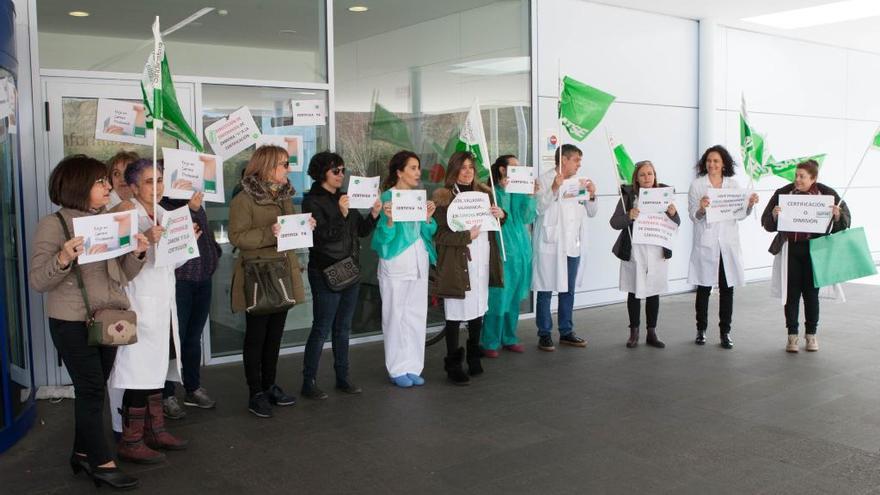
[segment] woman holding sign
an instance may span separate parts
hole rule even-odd
[[[484,356],[492,358],[498,357],[500,348],[517,353],[523,353],[524,349],[517,336],[517,329],[521,300],[529,295],[532,279],[532,244],[528,225],[535,221],[537,213],[536,200],[533,194],[508,193],[510,167],[518,167],[519,163],[515,155],[501,155],[494,163],[491,168],[495,185],[495,192],[499,207],[504,211],[509,212],[509,216],[502,227],[502,233],[508,258],[504,261],[504,287],[500,288],[493,287],[489,289],[489,306],[481,339]],[[539,188],[538,181],[531,179],[534,184],[530,192],[535,194]],[[530,172],[531,168],[521,167]]]
[[[419,188],[421,176],[420,160],[414,152],[400,151],[391,158],[387,177],[381,187],[383,191],[380,198],[383,204],[371,245],[379,256],[378,278],[382,301],[382,324],[384,339],[386,368],[393,383],[402,388],[425,384],[421,375],[424,365],[425,338],[427,315],[429,265],[436,263],[436,252],[432,238],[438,227],[433,218],[435,207],[434,202],[428,202],[426,220],[421,222],[401,222],[394,219],[392,205],[392,195],[394,191]]]
[[[49,178],[49,198],[61,208],[57,214],[48,215],[40,220],[33,240],[29,274],[30,285],[36,291],[46,293],[46,303],[52,340],[73,382],[75,394],[75,438],[69,464],[74,473],[85,471],[97,483],[104,483],[117,488],[133,488],[139,481],[120,471],[106,442],[103,421],[103,413],[106,384],[117,353],[117,347],[89,346],[87,340],[89,315],[77,281],[76,270],[80,271],[91,308],[129,309],[130,302],[124,290],[126,283],[138,275],[144,263],[148,240],[141,234],[136,234],[137,244],[133,252],[116,258],[79,265],[77,260],[85,252],[83,236],[67,237],[58,214],[63,218],[68,232],[74,232],[72,219],[105,213],[111,189],[105,164],[84,155],[73,155],[62,160],[53,170]]]
[[[668,291],[668,261],[672,255],[671,249],[658,245],[633,243],[633,226],[641,214],[639,206],[643,190],[668,186],[658,183],[653,163],[647,160],[636,163],[631,185],[621,185],[621,198],[610,221],[611,227],[621,232],[611,251],[621,260],[620,271],[620,290],[628,292],[627,306],[629,317],[630,336],[626,344],[627,349],[638,346],[641,308],[641,300],[645,298],[646,326],[646,344],[658,348],[664,348],[665,344],[657,337],[656,330],[659,308],[659,294]],[[670,201],[663,214],[676,225],[680,225],[680,219],[674,204]]]
[[[242,191],[230,200],[229,237],[231,244],[241,251],[235,265],[231,291],[233,312],[246,311],[253,293],[245,290],[245,262],[260,259],[274,260],[289,267],[292,283],[290,298],[297,303],[304,301],[305,297],[300,265],[294,250],[281,254],[277,252],[278,235],[281,227],[277,221],[278,217],[294,213],[293,197],[295,192],[288,179],[289,166],[287,150],[277,146],[264,146],[256,149],[247,165],[241,181]],[[243,363],[249,394],[248,410],[259,418],[272,417],[272,406],[290,406],[295,404],[295,398],[285,393],[275,382],[278,357],[288,311],[286,307],[268,314],[245,313],[246,327],[243,348]]]
[[[849,228],[851,218],[847,204],[842,201],[835,190],[817,181],[819,166],[815,160],[808,160],[797,165],[794,182],[776,190],[762,214],[762,224],[767,232],[777,232],[768,251],[775,256],[772,276],[774,293],[780,296],[785,301],[784,312],[788,334],[786,352],[798,353],[799,300],[803,297],[805,316],[806,350],[810,352],[818,351],[817,332],[819,313],[819,288],[815,287],[809,244],[810,239],[826,235],[830,229],[831,234]],[[821,232],[780,225],[780,215],[785,216],[789,207],[783,209],[780,205],[780,195],[795,195],[808,197],[833,196],[830,218],[823,211],[816,211]],[[782,278],[787,271],[787,278]]]
[[[479,224],[466,228],[459,226],[453,231],[447,215],[457,196],[466,192],[479,192],[488,196],[491,202],[491,190],[477,180],[474,155],[469,152],[460,151],[453,154],[448,163],[444,187],[437,189],[432,196],[436,207],[435,218],[438,224],[435,241],[438,251],[438,260],[434,272],[431,276],[431,294],[444,299],[446,325],[445,332],[447,351],[445,367],[449,380],[456,385],[466,385],[469,381],[468,375],[475,376],[483,372],[480,360],[480,343],[483,315],[488,311],[488,288],[503,286],[503,267],[497,237],[482,230]],[[468,374],[463,371],[464,348],[459,347],[459,328],[462,321],[467,322],[468,331],[467,352]],[[489,212],[496,221],[503,223],[507,214],[499,207],[491,203]]]
[[[742,190],[734,177],[734,160],[723,146],[715,145],[706,150],[697,164],[697,177],[690,186],[688,196],[688,213],[694,225],[693,241],[688,274],[688,282],[697,286],[695,306],[697,331],[695,343],[700,346],[706,344],[706,332],[708,325],[708,304],[712,287],[717,286],[720,292],[719,321],[721,347],[732,350],[733,342],[730,336],[732,317],[734,287],[744,285],[744,270],[737,223],[748,216],[759,199],[757,194]],[[737,203],[730,208],[732,215],[716,221],[707,214],[707,210],[719,206],[711,202],[710,193],[720,200],[723,190],[728,190],[728,196],[722,199],[726,202]]]
[[[155,197],[162,197],[164,190],[161,163],[156,169],[155,181],[152,160],[142,159],[128,165],[125,171],[125,181],[133,191],[133,197],[117,206],[118,210],[137,209],[139,228],[150,242],[145,265],[139,274],[128,285],[126,290],[138,317],[138,342],[120,348],[109,382],[111,388],[125,391],[121,398],[122,433],[117,452],[122,459],[140,463],[160,463],[166,456],[158,450],[184,450],[188,442],[171,435],[165,428],[162,393],[166,380],[180,382],[180,348],[175,291],[175,265],[158,266],[156,248],[165,229],[153,221],[158,216],[160,223],[165,210],[153,203],[155,183]],[[115,403],[119,394],[111,394],[111,414],[116,415]]]

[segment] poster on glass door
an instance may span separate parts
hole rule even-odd
[[[263,134],[256,140],[256,148],[269,145],[277,146],[283,148],[287,151],[288,155],[289,172],[303,172],[303,167],[304,155],[303,140],[303,136],[283,135],[271,135]]]
[[[244,106],[223,118],[206,127],[204,133],[206,139],[215,153],[224,159],[227,159],[255,144],[261,134],[248,107]]]
[[[204,201],[221,203],[225,202],[223,171],[223,159],[219,156],[202,153],[163,147],[165,196],[174,199],[190,199],[195,192],[204,192]]]
[[[148,146],[152,145],[152,130],[146,130],[145,108],[142,103],[134,103],[129,101],[106,99],[98,99],[95,133],[96,139]]]

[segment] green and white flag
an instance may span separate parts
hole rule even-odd
[[[414,148],[407,125],[404,121],[376,102],[371,125],[370,136],[372,140],[383,141],[406,150],[413,150]]]
[[[747,174],[751,177],[753,181],[757,181],[762,177],[770,173],[764,166],[764,137],[753,131],[748,121],[744,96],[743,95],[740,117],[740,139],[741,151],[743,159],[743,165]]]
[[[490,177],[489,168],[490,164],[488,154],[488,150],[479,105],[478,101],[475,99],[462,128],[456,146],[456,151],[469,151],[475,156],[476,160],[475,167],[480,181],[485,181]]]
[[[152,28],[154,37],[154,49],[150,54],[145,65],[142,77],[141,86],[144,104],[146,108],[147,128],[154,128],[190,145],[196,150],[200,152],[204,150],[196,135],[187,123],[177,101],[172,79],[159,26],[159,17],[157,16]]]
[[[767,159],[765,167],[769,173],[777,176],[789,181],[793,181],[795,177],[797,165],[808,160],[815,160],[821,168],[827,155],[823,154],[810,156],[778,161],[771,155]]]
[[[578,141],[582,141],[595,129],[606,113],[614,100],[614,96],[592,87],[565,75],[559,103],[559,119],[571,137]]]
[[[872,144],[875,147],[880,148],[880,129],[878,129],[873,137]]]
[[[618,175],[622,184],[630,184],[635,168],[634,162],[626,150],[623,144],[615,145],[614,139],[611,139],[611,144],[616,164]]]

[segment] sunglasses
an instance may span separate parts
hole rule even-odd
[[[345,172],[346,168],[344,167],[337,167],[329,170],[329,171],[335,175],[343,175]]]

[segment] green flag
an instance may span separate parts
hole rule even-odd
[[[460,132],[456,146],[456,151],[469,151],[474,155],[476,160],[475,167],[480,181],[486,181],[489,176],[489,168],[490,164],[488,156],[488,148],[486,142],[478,100],[477,102],[476,98],[467,116],[464,124]]]
[[[141,84],[143,99],[146,108],[147,128],[153,128],[188,144],[200,152],[204,150],[196,135],[187,123],[177,101],[174,87],[164,46],[159,28],[159,18],[157,17],[153,25],[155,48],[149,56],[144,68]]]
[[[431,143],[432,148],[438,156],[438,159],[441,164],[446,164],[456,149],[460,132],[460,129],[455,129],[448,139],[446,144],[442,148],[439,143],[435,142]]]
[[[622,143],[613,148],[613,152],[617,167],[618,174],[622,184],[628,184],[631,182],[635,167],[634,163]]]
[[[373,114],[370,133],[370,138],[374,140],[386,142],[406,150],[414,150],[414,148],[407,125],[404,121],[376,102]]]
[[[823,165],[826,154],[817,155],[778,161],[771,155],[767,158],[767,162],[765,168],[772,174],[792,182],[795,178],[796,170],[797,165],[808,160],[814,160],[818,163],[820,167]]]
[[[575,140],[582,141],[591,133],[602,119],[615,99],[614,96],[592,87],[566,76],[563,80],[563,85],[559,103],[559,115],[562,125]]]
[[[740,117],[740,141],[743,164],[746,172],[754,181],[758,181],[762,177],[770,173],[764,166],[764,137],[753,131],[749,124],[746,110],[744,97],[743,96]]]
[[[878,129],[878,130],[874,136],[872,142],[872,146],[880,148],[880,129]]]

